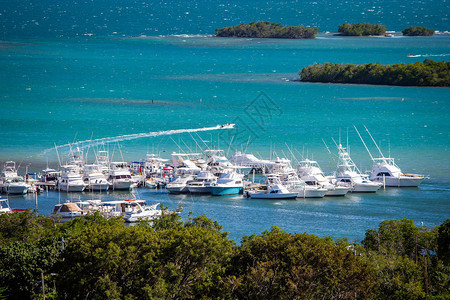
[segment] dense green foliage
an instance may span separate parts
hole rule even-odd
[[[348,243],[345,239],[336,241],[307,234],[290,234],[276,227],[259,235],[244,237],[240,246],[229,240],[219,224],[203,216],[189,217],[183,221],[178,214],[169,214],[153,222],[143,221],[135,226],[125,226],[120,219],[105,220],[99,214],[59,224],[34,212],[0,214],[0,298],[5,295],[10,299],[42,298],[41,274],[44,274],[46,295],[48,299],[289,299],[425,299],[427,295],[442,299],[449,299],[449,271],[450,219],[434,229],[418,227],[411,220],[383,221],[377,229],[369,229],[361,245]]]
[[[375,35],[373,36],[384,35],[386,32],[386,27],[385,25],[365,23],[355,23],[353,24],[345,23],[341,25],[339,25],[339,27],[338,32],[342,34],[342,35],[351,36],[366,36]]]
[[[404,29],[402,32],[404,36],[430,36],[434,35],[435,31],[426,27],[418,26],[411,26],[411,27]]]
[[[436,62],[427,58],[423,63],[419,62],[408,64],[400,63],[402,64],[384,65],[377,63],[363,64],[359,65],[353,64],[336,64],[330,63],[316,64],[305,67],[300,72],[301,80],[311,82],[368,84],[387,85],[414,86],[437,86],[446,87],[450,86],[450,62]]]
[[[273,38],[296,39],[311,39],[315,38],[315,34],[317,34],[318,30],[309,28],[302,26],[283,26],[278,23],[271,23],[267,21],[258,21],[260,22],[243,23],[239,25],[228,27],[224,27],[216,30],[216,37],[235,37],[258,38]]]

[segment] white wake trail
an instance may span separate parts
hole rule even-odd
[[[101,145],[109,143],[119,142],[124,141],[137,139],[141,138],[152,137],[167,135],[172,135],[176,134],[197,132],[227,129],[231,129],[234,128],[234,124],[228,124],[226,125],[219,125],[212,127],[208,127],[192,129],[182,129],[172,130],[153,132],[143,133],[124,135],[113,137],[102,138],[90,140],[80,141],[73,143],[69,143],[61,145],[55,146],[55,148],[51,148],[44,150],[43,154],[45,154],[56,149],[73,146],[79,147],[81,149],[89,147]]]

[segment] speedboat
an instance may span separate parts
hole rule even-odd
[[[62,167],[61,176],[58,181],[57,187],[58,186],[58,191],[71,192],[81,192],[85,189],[86,185],[83,181],[79,173],[79,171],[78,166],[74,165],[63,165]]]
[[[211,194],[217,196],[228,195],[239,194],[243,192],[243,175],[236,172],[232,172],[230,173],[223,173],[216,182],[211,184]]]
[[[210,194],[211,192],[211,184],[217,181],[217,177],[212,174],[211,172],[207,171],[203,171],[201,172],[200,172],[195,180],[187,184],[188,191],[191,193],[202,194]]]
[[[128,199],[126,200],[122,200],[102,202],[103,207],[110,207],[113,214],[120,216],[127,222],[136,222],[140,219],[152,219],[160,217],[162,214],[162,210],[156,208],[160,203],[152,205],[146,205],[145,200]]]
[[[356,127],[355,128],[360,138],[373,162],[372,173],[371,171],[370,180],[378,183],[388,187],[416,187],[426,178],[424,175],[416,174],[406,174],[402,173],[401,169],[396,165],[393,158],[384,156],[368,129],[364,126],[367,132],[378,150],[380,154],[380,158],[374,158],[369,150],[367,146]]]
[[[354,163],[346,149],[339,143],[338,148],[339,160],[335,177],[339,185],[345,186],[350,188],[350,192],[355,193],[374,193],[382,186],[379,183],[373,182],[368,179],[366,175],[361,174],[359,170]]]
[[[130,190],[134,181],[132,180],[130,171],[128,170],[126,162],[111,162],[110,165],[109,171],[109,175],[108,179],[110,183],[113,190]]]
[[[17,194],[21,195],[26,194],[31,186],[25,182],[23,177],[18,175],[17,172],[16,166],[14,161],[7,161],[4,166],[3,171],[3,176],[2,180],[1,187],[2,192],[9,194]]]
[[[408,54],[407,57],[412,58],[420,57],[422,55],[414,54]]]
[[[166,184],[166,188],[170,193],[174,194],[187,193],[189,192],[188,185],[196,180],[196,176],[191,174],[183,174],[183,175],[176,177],[173,181]]]
[[[83,172],[83,179],[84,183],[88,186],[86,188],[90,191],[107,191],[110,185],[105,176],[102,172],[101,165],[93,164],[91,165],[84,165]]]
[[[327,190],[325,196],[344,196],[348,193],[350,188],[345,186],[340,186],[334,183],[337,181],[334,179],[325,177],[324,174],[319,165],[316,161],[306,159],[299,162],[298,170],[300,179],[304,181],[307,185],[314,186],[321,186]]]
[[[297,192],[290,192],[281,182],[278,177],[274,177],[270,180],[271,184],[267,186],[267,190],[246,191],[245,197],[246,196],[252,199],[295,199],[297,196]]]

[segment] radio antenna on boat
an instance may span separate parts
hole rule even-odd
[[[384,158],[384,156],[380,149],[378,145],[375,141],[371,134],[365,125],[363,125],[365,128],[367,132],[371,138],[373,142],[377,148],[382,158]]]
[[[363,139],[355,125],[353,125],[357,133],[366,149],[369,154],[369,157],[370,155],[372,161],[374,160],[372,155]]]
[[[228,157],[229,156],[229,152],[232,144],[235,136],[232,136],[229,146],[227,152],[226,156]]]
[[[61,166],[62,165],[61,162],[58,150],[56,143],[53,144],[55,144],[55,148],[58,159],[59,165]]]

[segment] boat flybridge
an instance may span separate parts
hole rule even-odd
[[[368,153],[372,160],[373,164],[372,171],[370,175],[370,180],[375,182],[380,183],[384,186],[391,187],[416,187],[426,178],[424,175],[414,174],[406,174],[402,173],[401,169],[396,165],[393,158],[389,157],[385,157],[381,151],[378,145],[373,138],[368,129],[364,126],[367,132],[378,150],[380,154],[380,158],[374,158],[369,150],[367,146],[356,127],[355,128]]]
[[[337,168],[335,176],[338,184],[350,187],[350,192],[357,193],[375,193],[381,186],[381,184],[372,181],[368,179],[366,175],[361,174],[361,173],[352,160],[350,156],[345,147],[340,144],[338,146],[338,153],[339,155]]]
[[[19,176],[17,172],[16,166],[14,161],[7,161],[4,166],[3,171],[3,176],[1,184],[0,182],[1,191],[8,194],[17,194],[22,195],[27,193],[31,185],[27,184],[22,176]]]
[[[126,162],[110,162],[109,169],[109,175],[108,179],[110,183],[113,190],[130,190],[134,182],[131,177],[131,174],[129,170]]]

